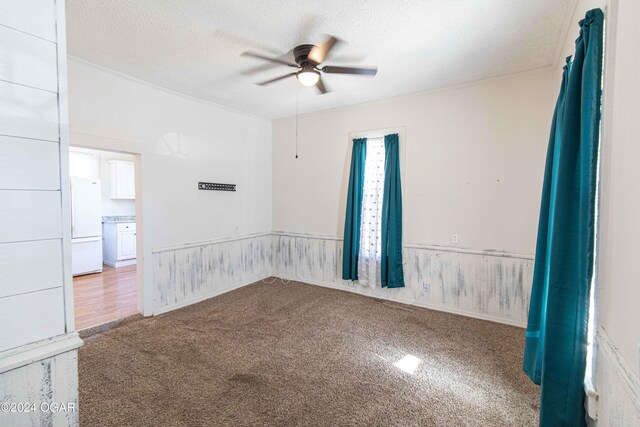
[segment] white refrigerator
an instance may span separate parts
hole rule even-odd
[[[101,181],[97,180],[72,177],[71,182],[72,233],[72,272],[74,276],[102,271],[103,267],[102,246],[102,234]]]

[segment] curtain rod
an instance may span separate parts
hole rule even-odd
[[[360,134],[365,133],[370,133],[387,131],[392,132],[395,130],[401,129],[406,132],[406,126],[397,126],[393,127],[389,127],[376,129],[363,130],[357,131],[352,131],[347,134],[350,136],[352,135],[357,137],[359,133]]]

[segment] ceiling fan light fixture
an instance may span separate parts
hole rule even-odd
[[[318,71],[311,69],[303,69],[297,73],[296,76],[299,81],[302,85],[310,87],[316,85],[320,78],[320,74]]]

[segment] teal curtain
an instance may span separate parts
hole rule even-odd
[[[396,288],[404,286],[404,281],[402,257],[402,199],[399,157],[399,141],[398,134],[385,135],[385,167],[381,233],[381,281],[382,287]]]
[[[358,280],[358,258],[360,242],[360,233],[363,195],[366,154],[366,138],[355,138],[353,142],[350,173],[349,179],[346,212],[344,232],[343,249],[343,259],[342,276],[344,280]]]
[[[539,223],[534,274],[524,356],[524,370],[534,382],[541,385],[540,426],[577,426],[586,425],[583,388],[586,360],[589,299],[594,257],[594,231],[600,113],[604,15],[599,8],[588,12],[580,24],[581,31],[576,43],[576,51],[572,62],[568,61],[564,69],[562,85],[554,114],[547,156]]]
[[[559,150],[561,146],[561,131],[563,127],[565,96],[568,81],[569,57],[563,71],[560,93],[555,107],[546,159],[546,163],[538,228],[532,294],[529,311],[529,318],[526,339],[526,344],[524,359],[524,369],[530,377],[536,384],[540,384],[541,378],[543,347],[544,341],[540,339],[541,335],[540,331],[544,331],[544,327],[547,296],[548,266],[550,266],[550,257],[549,245],[551,236],[549,235],[550,225],[553,221],[553,216],[555,205],[559,158]]]

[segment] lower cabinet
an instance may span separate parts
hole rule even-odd
[[[114,267],[119,267],[127,265],[131,265],[136,263],[136,223],[103,223],[104,264]]]

